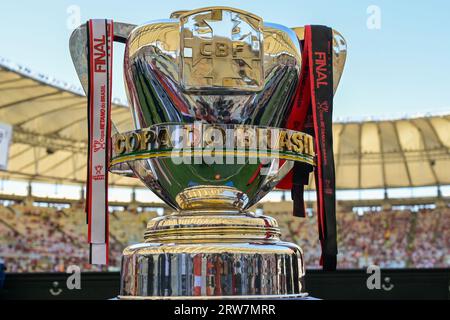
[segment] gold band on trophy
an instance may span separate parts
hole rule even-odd
[[[111,166],[125,162],[136,160],[167,157],[192,157],[200,156],[224,157],[275,158],[304,162],[315,166],[315,156],[312,136],[302,132],[280,128],[261,127],[245,125],[228,125],[195,123],[193,124],[181,124],[158,125],[139,130],[116,134],[112,138],[113,150]]]

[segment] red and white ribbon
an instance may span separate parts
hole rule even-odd
[[[108,170],[110,158],[111,114],[111,93],[113,42],[113,24],[111,20],[96,19],[87,21],[88,44],[89,85],[88,96],[88,163],[87,190],[86,209],[88,224],[88,237],[90,245],[90,264],[108,265],[109,228],[108,223]]]

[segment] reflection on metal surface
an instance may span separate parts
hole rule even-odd
[[[256,128],[256,132],[271,128],[283,128],[287,117],[291,110],[299,79],[301,64],[301,28],[290,29],[281,25],[265,22],[258,16],[241,10],[223,7],[211,7],[194,10],[183,10],[172,13],[170,19],[154,21],[140,26],[114,23],[116,41],[125,42],[124,75],[127,94],[136,131],[116,134],[113,140],[115,148],[112,171],[122,174],[133,174],[177,212],[154,219],[148,223],[144,243],[125,248],[122,264],[120,299],[181,299],[289,297],[304,296],[304,277],[303,254],[297,245],[280,241],[280,231],[274,218],[252,214],[248,209],[274,188],[277,184],[293,167],[293,161],[281,160],[284,155],[253,161],[248,157],[241,162],[226,163],[188,162],[178,163],[170,157],[152,154],[161,151],[152,141],[172,141],[166,136],[188,126],[191,132],[210,125],[249,129]],[[314,164],[314,155],[307,134],[281,129],[277,148],[304,155],[302,159],[293,159]],[[83,25],[73,33],[70,44],[72,57],[83,87],[87,90],[86,29]],[[334,31],[335,46],[334,67],[335,87],[339,81],[345,61],[346,51],[345,40]],[[246,136],[244,131],[236,136]]]
[[[69,42],[69,47],[72,60],[82,86],[86,94],[88,91],[88,70],[87,57],[88,53],[87,48],[87,38],[86,25],[84,24],[79,27],[72,32]],[[126,23],[114,22],[114,35],[115,41],[125,42],[128,37],[130,33],[136,26],[136,25]]]
[[[175,199],[178,205],[182,210],[199,209],[219,207],[223,209],[234,209],[238,208],[240,209],[247,205],[248,199],[246,195],[242,192],[233,187],[208,185],[197,186],[188,188],[178,194]]]
[[[130,247],[125,250],[122,262],[121,291],[120,298],[134,297],[146,298],[177,297],[197,297],[201,298],[216,297],[224,298],[228,296],[252,296],[250,298],[261,298],[261,296],[300,295],[304,292],[304,275],[302,254],[298,247],[289,243],[279,242],[272,244],[257,241],[253,242],[232,243],[184,244],[147,243]]]
[[[209,210],[190,208],[171,215],[153,219],[148,223],[145,235],[146,243],[128,247],[123,254],[120,299],[137,298],[142,299],[194,297],[203,298],[231,298],[239,296],[250,298],[304,296],[304,274],[303,253],[297,245],[280,241],[280,230],[277,223],[272,217],[258,216],[251,212],[244,212],[234,209],[232,205],[227,211],[220,202],[216,209],[212,209],[216,203],[204,194],[196,193],[199,198],[208,201]],[[216,197],[226,197],[231,190],[217,188]],[[186,198],[192,199],[192,194]]]
[[[293,160],[315,165],[315,157],[313,139],[310,135],[300,132],[286,129],[240,125],[199,123],[181,125],[173,124],[154,125],[148,128],[116,134],[112,137],[113,151],[111,157],[111,164],[110,171],[116,173],[116,166],[122,171],[122,163],[128,163],[133,164],[142,159],[152,159],[171,158],[174,164],[183,165],[200,164],[204,162],[210,165],[220,165],[243,164],[248,163],[255,164],[259,161],[264,164],[273,159]],[[222,180],[220,177],[215,180]]]
[[[298,80],[301,60],[298,41],[293,30],[273,24],[265,24],[256,16],[239,10],[223,8],[208,8],[180,14],[179,18],[188,20],[187,27],[182,28],[181,20],[173,19],[146,24],[136,28],[131,32],[125,51],[125,77],[129,99],[136,128],[147,128],[155,124],[168,123],[191,123],[202,121],[207,123],[240,124],[281,127],[289,111]],[[253,204],[269,191],[269,182],[281,178],[278,173],[287,171],[280,169],[276,160],[267,164],[211,165],[203,164],[183,165],[183,172],[190,172],[188,179],[181,179],[180,166],[174,166],[170,159],[140,160],[144,166],[152,171],[161,189],[160,197],[173,199],[178,193],[191,186],[206,184],[234,186],[249,198],[249,205]],[[223,86],[211,85],[213,92],[203,87],[206,83],[191,77],[195,74],[190,73],[186,76],[182,68],[185,64],[180,53],[186,41],[179,31],[187,29],[190,37],[193,30],[197,30],[206,43],[220,43],[226,40],[227,45],[240,49],[241,43],[232,37],[247,41],[253,39],[254,44],[247,44],[244,51],[251,48],[261,57],[263,63],[258,70],[264,72],[264,83],[253,73],[253,83],[247,73],[248,67],[236,72],[242,77],[240,81],[232,81]],[[202,21],[196,28],[188,21],[203,19],[216,19],[207,27]],[[207,61],[214,60],[215,69],[219,60],[231,57],[215,57],[201,60]],[[220,70],[229,70],[221,66],[215,76],[222,79],[223,74]],[[260,174],[263,165],[270,173],[266,175]],[[170,205],[179,209],[175,201],[170,201]],[[211,51],[210,45],[205,45],[204,50]],[[188,82],[187,88],[183,87],[184,80]],[[286,162],[286,166],[292,166],[291,162]],[[237,51],[237,57],[244,52]],[[198,46],[192,53],[199,51]],[[204,62],[197,62],[196,67]],[[170,173],[177,173],[176,178]],[[222,177],[217,182],[216,176]],[[229,39],[223,38],[226,33]],[[259,91],[251,92],[259,87]]]
[[[258,91],[262,89],[264,77],[262,61],[263,57],[262,46],[262,19],[254,15],[241,11],[223,10],[219,8],[210,8],[186,12],[179,16],[180,24],[180,56],[181,60],[180,73],[181,85],[185,91],[199,91],[218,92],[222,89],[234,90],[241,93],[248,91]]]

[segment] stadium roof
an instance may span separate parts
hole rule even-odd
[[[86,176],[86,145],[87,137],[86,108],[86,99],[81,90],[62,83],[0,59],[0,121],[13,125],[13,143],[10,149],[8,171],[0,173],[0,178],[44,181],[56,183],[83,183]],[[450,184],[450,114],[421,117],[387,120],[353,121],[339,122],[334,124],[334,146],[337,171],[337,189],[348,189],[409,187]],[[127,107],[119,103],[114,103],[112,117],[119,131],[132,130],[131,116]],[[138,180],[110,174],[110,184],[124,186],[143,186]]]
[[[0,122],[8,123],[13,125],[13,143],[10,149],[8,167],[8,172],[0,172],[0,177],[11,179],[37,180],[58,183],[82,183],[86,177],[87,127],[86,116],[86,98],[80,89],[74,88],[43,75],[34,73],[28,69],[0,60]],[[116,125],[120,131],[131,130],[131,118],[128,108],[119,104],[113,104],[112,115]],[[137,180],[116,175],[110,175],[111,184],[122,185],[141,185]]]

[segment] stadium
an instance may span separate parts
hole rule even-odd
[[[306,287],[311,296],[327,299],[450,299],[450,112],[418,113],[409,113],[399,117],[340,118],[333,123],[333,146],[335,163],[337,199],[336,207],[337,241],[338,247],[337,272],[320,271],[321,247],[317,230],[318,218],[314,179],[310,178],[305,191],[306,217],[293,216],[293,203],[290,191],[275,189],[250,209],[259,216],[267,214],[278,221],[283,241],[295,243],[303,249],[306,272]],[[100,266],[89,263],[88,229],[85,209],[88,162],[88,122],[85,93],[79,86],[63,82],[0,57],[0,299],[111,299],[118,295],[122,253],[127,246],[142,242],[149,219],[172,214],[174,209],[145,187],[139,179],[109,173],[109,265]],[[129,106],[118,99],[113,99],[111,116],[118,133],[135,130]],[[74,268],[81,271],[83,290],[66,289],[66,279]],[[189,180],[190,173],[181,169],[169,173],[181,180]],[[368,285],[375,269],[381,277],[375,287]],[[251,179],[252,172],[244,172],[245,179]],[[218,176],[212,166],[208,175]]]
[[[111,175],[112,188],[127,196],[110,202],[111,262],[108,267],[98,267],[88,264],[87,232],[84,209],[84,189],[86,166],[86,124],[85,99],[79,92],[22,67],[2,61],[0,72],[0,89],[3,93],[0,108],[2,121],[12,125],[14,134],[9,152],[8,170],[1,172],[1,254],[8,274],[45,273],[64,273],[69,265],[81,265],[83,271],[97,271],[117,273],[120,269],[121,252],[128,244],[140,242],[148,220],[158,215],[170,213],[171,209],[155,197],[153,201],[148,201],[148,193],[136,179]],[[384,269],[424,269],[447,270],[450,266],[450,216],[449,201],[450,167],[449,147],[450,115],[443,114],[399,119],[337,122],[334,126],[338,189],[338,239],[339,247],[338,266],[340,270],[364,270],[371,265],[377,265]],[[256,206],[255,211],[275,217],[280,224],[285,239],[299,244],[307,251],[306,264],[307,269],[319,269],[320,247],[316,230],[315,201],[312,191],[308,191],[308,218],[293,217],[290,193],[276,191]],[[115,104],[113,110],[113,116],[123,132],[132,126],[126,106]],[[69,199],[57,193],[58,188],[71,190],[75,196]],[[40,188],[53,189],[54,197],[40,196]]]

